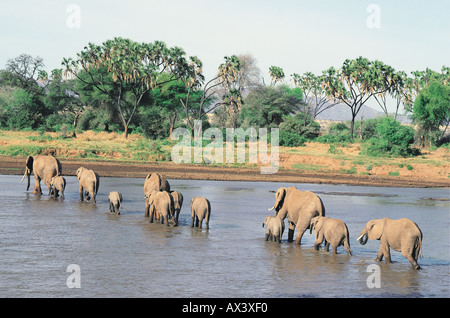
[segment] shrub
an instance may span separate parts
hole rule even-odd
[[[364,154],[372,156],[407,156],[412,154],[413,152],[410,147],[414,141],[414,128],[403,126],[397,121],[392,118],[386,117],[376,125],[375,137],[371,138],[364,144],[362,152]]]

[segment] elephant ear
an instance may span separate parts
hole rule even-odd
[[[368,238],[371,240],[378,240],[380,239],[382,235],[384,230],[385,220],[383,219],[379,220],[373,220],[369,225],[368,234]]]
[[[33,156],[29,156],[26,161],[26,166],[30,172],[30,174],[33,170],[33,164],[34,160]]]
[[[284,200],[286,193],[286,189],[282,187],[277,190],[275,197],[276,197],[276,201],[274,205],[275,210],[278,211],[280,210],[284,202]]]

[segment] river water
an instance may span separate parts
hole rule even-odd
[[[450,297],[450,212],[449,189],[417,189],[253,182],[232,182],[189,180],[170,180],[171,188],[179,191],[185,196],[178,227],[167,227],[158,223],[149,224],[144,215],[143,179],[125,178],[102,178],[96,205],[79,201],[78,182],[75,177],[66,177],[67,183],[65,200],[49,198],[42,183],[44,194],[40,196],[32,194],[34,177],[28,193],[24,183],[20,183],[21,176],[1,176],[0,183],[0,297],[228,297]],[[287,242],[287,230],[281,244],[265,241],[262,223],[274,201],[274,192],[278,187],[291,185],[317,193],[323,199],[327,216],[343,220],[349,228],[353,256],[348,256],[342,246],[338,248],[338,254],[313,250],[314,236],[307,231],[303,237],[301,247]],[[374,262],[380,241],[369,241],[364,247],[355,240],[367,221],[381,217],[399,218],[406,217],[417,223],[423,232],[423,258],[418,260],[423,270],[414,270],[400,252],[391,251],[393,263],[389,264]],[[190,227],[190,214],[189,201],[194,196],[206,196],[211,202],[212,210],[209,230]],[[116,190],[123,194],[124,201],[120,216],[108,212],[107,193]],[[72,270],[71,264],[75,264],[76,271]]]

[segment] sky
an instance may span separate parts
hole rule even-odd
[[[0,0],[0,69],[5,67],[8,59],[14,58],[23,53],[43,57],[47,72],[55,68],[61,68],[61,59],[75,56],[90,42],[98,44],[118,36],[140,42],[164,41],[168,46],[182,47],[188,56],[195,55],[203,62],[203,69],[206,80],[214,77],[225,56],[244,54],[251,54],[256,60],[266,83],[271,82],[267,71],[271,65],[282,67],[286,75],[286,83],[290,84],[291,74],[310,72],[318,74],[332,66],[338,69],[346,59],[353,59],[361,56],[374,60],[380,60],[396,69],[408,72],[429,68],[440,72],[442,65],[450,66],[450,23],[448,17],[450,10],[450,0],[411,1],[363,0],[321,0],[309,1],[279,0],[275,1],[259,0],[202,0],[114,0],[110,1],[58,0]]]

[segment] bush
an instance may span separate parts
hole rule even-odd
[[[304,146],[304,143],[307,139],[302,135],[297,134],[299,133],[288,132],[290,131],[283,131],[283,130],[279,132],[279,142],[280,146],[291,147],[295,147]]]
[[[411,127],[403,126],[397,121],[392,118],[386,117],[377,124],[375,131],[375,137],[371,138],[364,144],[362,153],[371,156],[402,156],[404,157],[414,153],[410,147],[414,141],[414,129]]]

